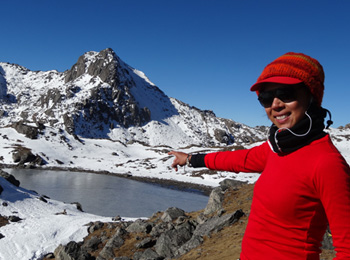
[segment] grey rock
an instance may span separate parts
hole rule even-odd
[[[113,216],[112,221],[120,221],[123,219],[118,215],[114,217]]]
[[[124,243],[124,239],[116,232],[108,241],[101,251],[100,250],[99,256],[106,259],[112,259],[114,256],[114,250],[120,248]]]
[[[165,211],[161,217],[162,220],[166,222],[169,222],[174,220],[181,216],[186,216],[184,210],[174,207],[170,207]]]
[[[161,222],[157,224],[153,227],[151,232],[150,233],[151,236],[155,236],[156,237],[160,236],[160,234],[168,230],[174,229],[175,225],[171,223]]]
[[[8,219],[10,222],[18,222],[22,220],[20,217],[16,216],[9,216]]]
[[[333,250],[334,249],[332,236],[329,227],[328,227],[324,235],[322,243],[322,249],[331,250]]]
[[[133,256],[133,260],[140,260],[141,256],[142,258],[143,252],[142,251],[138,251],[136,252],[135,252]]]
[[[197,216],[196,220],[198,224],[202,224],[209,219],[208,218],[208,217],[202,213],[201,213]]]
[[[54,253],[55,257],[56,260],[94,260],[94,256],[93,258],[85,249],[81,248],[81,243],[77,243],[73,241],[71,241],[65,246],[61,245],[56,249]]]
[[[104,225],[104,224],[105,223],[98,221],[93,223],[89,226],[88,231],[89,235],[90,234],[97,230],[101,229]]]
[[[148,237],[144,239],[138,243],[135,244],[135,247],[138,248],[149,248],[155,245],[156,241],[151,238],[152,237]]]
[[[221,229],[225,227],[233,224],[239,220],[244,214],[242,210],[238,210],[233,213],[224,215],[220,217],[216,216],[207,220],[207,221],[202,224],[198,225],[195,231],[194,230],[194,235],[205,236],[206,236],[213,232],[217,232],[221,230]]]
[[[226,132],[225,130],[219,129],[215,129],[214,131],[214,135],[215,139],[221,143],[223,143],[229,145],[233,143],[234,143],[234,138],[231,134]]]
[[[152,225],[146,221],[144,220],[139,219],[137,220],[131,224],[126,228],[127,231],[133,233],[150,233],[152,229]]]
[[[81,203],[77,202],[73,202],[70,204],[76,205],[76,207],[79,211],[84,212],[82,208],[82,207]]]
[[[175,229],[167,231],[161,234],[157,241],[157,242],[155,246],[155,251],[161,256],[168,257],[172,257],[179,247],[191,239],[192,235],[192,233],[186,228],[178,228],[180,229]]]
[[[48,202],[44,196],[40,196],[38,199],[43,202],[47,203]]]
[[[16,147],[12,155],[13,160],[14,162],[19,164],[30,163],[38,165],[42,165],[46,164],[46,162],[43,158],[38,155],[34,155],[31,151],[30,149],[23,147]]]
[[[160,256],[153,250],[149,248],[147,249],[143,252],[144,253],[138,255],[134,255],[134,260],[161,260],[165,258],[161,256]]]
[[[207,221],[202,224],[198,225],[196,229],[193,233],[193,235],[190,240],[180,247],[178,249],[174,254],[176,256],[182,255],[199,246],[203,241],[203,237],[206,236],[210,235],[211,233],[220,231],[221,229],[225,227],[233,224],[239,220],[244,214],[242,210],[239,210],[235,212],[234,213],[225,215],[221,217],[217,216],[207,220]]]
[[[87,239],[83,245],[83,247],[87,249],[89,251],[96,251],[94,250],[98,249],[98,245],[102,242],[101,238],[100,238],[96,236],[92,236],[88,241]]]
[[[39,128],[34,126],[31,126],[27,124],[23,121],[18,121],[20,122],[13,123],[11,126],[19,133],[23,134],[28,138],[33,139],[37,139],[39,132]]]
[[[217,187],[213,189],[209,197],[208,203],[205,209],[204,210],[204,214],[206,214],[208,215],[213,213],[221,209],[222,209],[222,205],[224,198],[224,193],[221,187]]]
[[[12,175],[0,169],[0,177],[2,177],[9,182],[17,187],[21,186],[20,185],[20,182]]]
[[[225,179],[219,183],[222,190],[224,191],[230,188],[235,189],[239,188],[240,187],[244,184],[246,184],[246,182],[239,181],[231,179],[227,179],[229,178]]]
[[[199,246],[203,243],[204,240],[202,236],[194,235],[192,238],[183,245],[180,247],[178,249],[174,254],[176,256],[180,256]]]
[[[80,56],[78,59],[77,63],[73,65],[71,69],[68,71],[67,72],[65,78],[65,83],[72,81],[76,79],[80,76],[85,73],[85,63],[84,56]]]

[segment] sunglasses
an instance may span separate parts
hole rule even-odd
[[[274,90],[268,91],[261,91],[259,94],[258,99],[261,105],[266,108],[271,107],[273,102],[274,98],[279,98],[282,102],[287,103],[292,102],[297,100],[297,91],[298,87],[294,86],[289,86],[278,88]]]

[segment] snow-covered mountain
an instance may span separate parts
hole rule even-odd
[[[227,119],[217,118],[212,111],[204,111],[188,105],[174,98],[170,98],[156,86],[140,71],[133,68],[125,63],[116,55],[112,49],[106,49],[100,52],[88,52],[81,56],[71,69],[64,72],[52,71],[31,71],[19,65],[4,63],[0,63],[0,84],[1,114],[0,127],[8,126],[18,122],[43,128],[47,126],[65,131],[70,135],[85,138],[105,138],[126,143],[132,141],[137,141],[152,145],[165,145],[173,147],[186,146],[192,144],[204,146],[214,145],[251,143],[264,138],[264,132]]]
[[[187,170],[185,176],[175,176],[170,167],[172,158],[166,154],[172,149],[179,149],[189,152],[204,152],[222,149],[232,149],[252,146],[265,139],[267,128],[263,126],[253,128],[228,119],[216,117],[213,112],[196,108],[168,96],[156,86],[141,72],[124,63],[110,48],[98,52],[88,52],[81,56],[71,69],[64,72],[52,71],[31,71],[19,65],[0,62],[0,144],[0,163],[7,165],[37,166],[98,171],[121,174],[180,180],[191,182],[191,176],[197,174],[195,169]],[[336,143],[348,142],[349,128],[345,127],[341,129],[330,129]],[[215,185],[219,182],[211,175],[201,180],[204,184]]]

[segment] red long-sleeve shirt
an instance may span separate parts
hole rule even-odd
[[[333,242],[337,254],[335,260],[350,259],[350,170],[349,166],[333,144],[328,135],[287,155],[282,156],[275,153],[270,149],[268,142],[254,148],[229,152],[210,153],[205,156],[205,163],[208,168],[212,169],[237,172],[262,172],[254,188],[254,194],[248,223],[242,243],[241,260],[262,260],[266,259],[273,260],[319,260],[321,242],[326,229],[328,220],[332,234]]]

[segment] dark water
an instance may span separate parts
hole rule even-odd
[[[40,194],[46,195],[52,199],[69,203],[72,202],[80,202],[84,211],[98,215],[112,217],[119,215],[122,217],[149,217],[154,213],[158,211],[163,211],[170,207],[179,207],[187,212],[199,210],[205,208],[208,201],[208,197],[202,194],[165,188],[158,185],[151,184],[123,178],[107,175],[79,172],[37,170],[21,169],[6,169],[7,172],[15,176],[21,182],[20,186],[30,190],[34,190]]]

